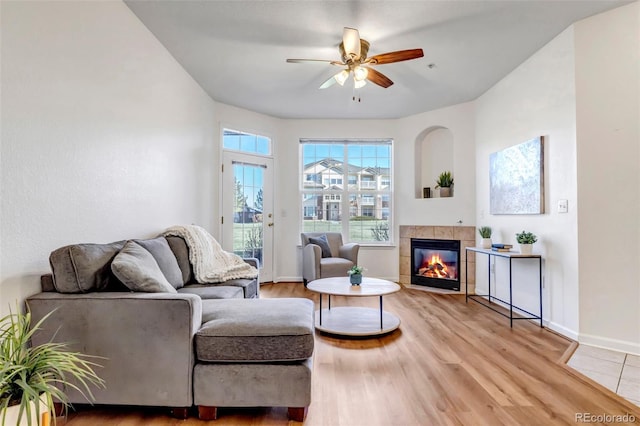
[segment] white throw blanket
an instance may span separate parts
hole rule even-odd
[[[187,226],[175,226],[167,229],[161,236],[178,236],[183,238],[189,248],[189,257],[190,261],[193,266],[195,278],[198,283],[213,283],[222,282],[233,279],[248,278],[253,278],[257,277],[258,273],[257,269],[247,263],[239,256],[233,253],[224,251],[218,242],[204,229],[195,225],[189,225]]]

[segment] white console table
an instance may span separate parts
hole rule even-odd
[[[470,299],[510,319],[510,326],[513,327],[513,320],[530,319],[535,319],[540,321],[540,327],[543,327],[542,312],[542,256],[534,254],[522,254],[518,252],[501,252],[475,247],[466,247],[465,270],[466,276],[468,277],[468,263],[469,251],[487,255],[488,263],[488,294],[477,294],[469,295],[468,288],[468,278],[465,285],[465,299],[466,303]],[[513,304],[513,287],[512,270],[513,260],[518,260],[520,259],[537,259],[539,264],[539,315],[529,312]],[[497,257],[508,258],[509,262],[509,300],[503,300],[491,294],[491,257]],[[501,302],[508,306],[509,313],[507,314],[491,306],[494,300]],[[530,316],[514,316],[514,309]],[[488,300],[489,304],[483,303]],[[478,259],[476,255],[476,264]]]

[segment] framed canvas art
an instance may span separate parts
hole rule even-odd
[[[494,153],[490,154],[490,213],[495,215],[518,214],[544,214],[544,138],[541,136]]]

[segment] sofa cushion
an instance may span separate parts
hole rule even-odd
[[[323,259],[324,258],[332,257],[331,249],[328,242],[326,235],[322,235],[318,237],[310,237],[309,239],[309,243],[318,245],[321,249]]]
[[[158,238],[143,240],[133,240],[151,253],[169,283],[176,289],[180,288],[184,285],[182,273],[176,257],[170,247],[167,241],[164,237],[156,237]]]
[[[258,278],[254,279],[236,279],[225,281],[223,284],[226,286],[232,286],[241,287],[243,290],[245,298],[258,298]]]
[[[335,257],[337,258],[322,258],[320,264],[321,276],[325,277],[340,276],[347,276],[347,272],[354,264],[353,262],[347,259],[341,258]]]
[[[166,239],[169,245],[177,260],[179,266],[182,272],[182,281],[184,285],[192,281],[193,277],[193,273],[191,264],[189,258],[189,251],[185,241],[183,238],[175,236],[167,236]]]
[[[134,241],[128,241],[112,261],[111,268],[116,277],[128,287],[131,291],[150,292],[171,292],[176,293],[176,289],[168,282],[151,253]]]
[[[110,266],[111,262],[124,245],[125,241],[106,244],[79,244],[65,246],[55,250],[51,254],[49,260],[52,269],[55,289],[61,293],[85,293],[94,291],[123,290],[124,288],[112,273]]]
[[[202,300],[211,299],[221,299],[244,298],[243,289],[235,286],[219,285],[209,285],[191,284],[178,289],[178,293],[197,294]]]
[[[314,305],[312,301],[302,298],[279,298],[277,299],[257,299],[203,300],[202,325],[195,338],[196,355],[199,361],[210,362],[263,362],[303,360],[312,356],[314,344]]]

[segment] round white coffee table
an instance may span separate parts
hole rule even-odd
[[[400,319],[394,315],[383,310],[383,295],[394,293],[400,290],[400,286],[390,281],[374,278],[363,277],[362,282],[359,286],[350,285],[349,276],[319,279],[309,282],[307,288],[312,291],[319,293],[320,303],[320,308],[316,313],[316,328],[327,333],[349,336],[374,336],[388,333],[400,327]],[[379,309],[360,307],[331,307],[331,295],[351,297],[379,296]],[[328,308],[323,310],[323,294],[328,295]]]

